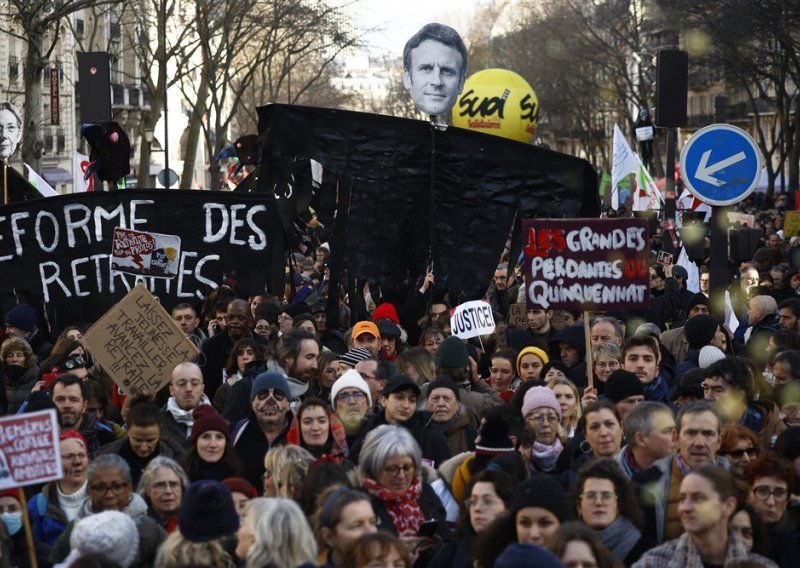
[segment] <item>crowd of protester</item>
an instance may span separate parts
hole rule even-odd
[[[179,304],[172,309],[173,320],[200,349],[198,360],[175,365],[168,385],[158,393],[125,392],[112,382],[81,341],[83,326],[70,326],[50,338],[34,308],[23,303],[6,312],[0,363],[4,384],[0,405],[6,415],[55,408],[59,418],[63,476],[56,482],[25,488],[26,503],[14,489],[0,493],[0,566],[29,567],[32,555],[40,566],[169,567],[550,567],[798,567],[800,554],[800,285],[798,237],[782,233],[782,208],[747,202],[763,232],[763,242],[748,263],[731,263],[730,298],[733,317],[722,321],[712,315],[708,274],[704,263],[694,290],[685,267],[650,265],[651,310],[589,314],[587,343],[582,313],[557,312],[529,305],[524,322],[510,320],[511,305],[525,303],[523,277],[516,259],[502,258],[485,293],[497,323],[494,334],[466,341],[450,335],[450,300],[432,272],[390,291],[365,282],[355,293],[329,289],[329,250],[323,229],[310,224],[306,241],[295,251],[283,294],[239,297],[234,283],[214,289],[201,305]],[[25,537],[22,509],[26,509],[33,535],[32,550]],[[661,247],[660,231],[652,240],[653,259]]]

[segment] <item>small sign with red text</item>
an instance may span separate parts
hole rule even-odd
[[[59,430],[55,410],[52,409],[33,413],[13,415],[0,418],[0,490],[42,483],[59,479],[63,476],[59,443]]]
[[[133,230],[116,227],[113,234],[112,245],[112,270],[137,275],[155,277],[170,278],[177,275],[180,257],[181,240],[179,236]]]

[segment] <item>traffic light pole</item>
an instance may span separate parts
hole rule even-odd
[[[662,243],[665,250],[677,257],[677,247],[674,245],[673,238],[676,234],[676,205],[675,182],[674,176],[677,141],[677,133],[676,128],[672,127],[666,128],[667,134],[667,150],[665,174],[665,191],[664,210],[665,214],[664,221],[665,232],[670,233],[662,235]]]

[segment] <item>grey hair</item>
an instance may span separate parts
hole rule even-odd
[[[604,356],[618,360],[621,364],[622,360],[622,351],[620,347],[615,344],[606,342],[598,345],[592,349],[592,357],[593,361],[597,361],[602,356]]]
[[[421,462],[422,458],[420,446],[408,430],[399,426],[385,424],[368,433],[359,456],[359,472],[362,476],[367,475],[375,479],[383,470],[387,461],[392,458],[406,456],[412,457],[418,472],[421,468]]]
[[[615,318],[608,316],[601,316],[594,319],[591,323],[591,327],[593,327],[599,323],[607,323],[612,326],[616,335],[621,341],[624,340],[624,335],[622,327],[619,321]]]
[[[87,470],[87,480],[91,480],[95,472],[100,469],[109,468],[114,468],[122,471],[125,479],[128,483],[132,482],[131,472],[128,464],[122,457],[117,454],[110,453],[98,456],[92,460]]]
[[[307,563],[316,564],[318,551],[317,543],[307,519],[297,503],[290,499],[278,498],[255,498],[247,504],[244,522],[250,529],[254,538],[254,543],[246,558],[245,568],[260,568],[266,566],[278,568],[291,568]]]
[[[640,325],[635,331],[634,335],[648,335],[660,341],[661,331],[659,327],[655,324],[649,322],[645,322]]]
[[[696,414],[707,412],[713,413],[717,420],[717,433],[720,433],[722,425],[721,416],[716,406],[708,401],[704,400],[697,400],[680,407],[677,416],[676,423],[679,434],[682,426],[682,420],[685,415]]]
[[[13,114],[17,122],[18,127],[21,129],[22,127],[22,121],[21,114],[17,107],[8,101],[0,103],[0,110],[7,110]]]
[[[186,489],[190,483],[187,475],[184,470],[177,462],[170,458],[163,456],[157,456],[150,461],[143,471],[140,480],[137,491],[141,496],[146,498],[146,490],[159,468],[167,468],[172,470],[177,476],[181,482],[182,490]]]
[[[666,405],[660,402],[646,401],[634,406],[626,416],[623,422],[623,432],[625,440],[630,446],[635,447],[635,434],[640,433],[648,434],[653,428],[653,416],[659,412],[663,412],[672,415],[672,410]]]

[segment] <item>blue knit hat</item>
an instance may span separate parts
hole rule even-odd
[[[30,332],[34,330],[36,326],[36,314],[33,308],[26,304],[19,304],[10,310],[6,315],[5,321],[7,325],[9,325],[26,332]]]
[[[234,507],[231,493],[227,486],[218,481],[210,480],[201,480],[193,483],[188,487],[181,503],[178,520],[180,532],[187,539],[193,542],[206,542],[235,534],[239,528],[239,517]]]
[[[563,568],[563,564],[557,556],[548,550],[532,544],[518,543],[513,543],[508,545],[505,549],[495,561],[494,568]]]
[[[285,377],[281,373],[267,371],[258,375],[253,382],[251,390],[251,400],[255,398],[257,394],[266,390],[273,389],[281,391],[287,398],[291,398],[291,391],[288,383]]]

